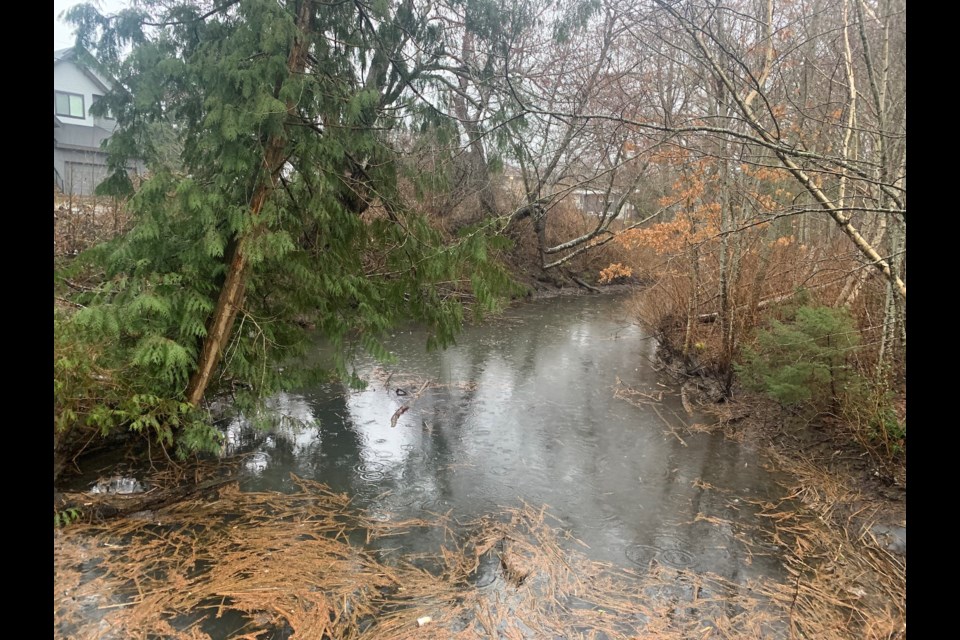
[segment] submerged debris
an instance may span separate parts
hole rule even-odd
[[[552,523],[546,510],[525,506],[463,524],[442,516],[432,520],[378,521],[351,506],[349,498],[317,483],[294,476],[295,493],[243,493],[234,485],[219,487],[218,494],[163,508],[159,519],[126,518],[99,524],[81,524],[59,531],[55,538],[55,636],[62,638],[162,637],[192,639],[222,637],[229,620],[231,638],[258,638],[282,630],[283,637],[316,639],[495,638],[698,638],[883,637],[874,609],[863,613],[859,632],[846,625],[870,598],[818,589],[819,568],[796,566],[796,584],[728,580],[655,563],[629,570],[590,560],[576,549],[577,541]],[[371,542],[389,548],[391,538],[440,531],[447,541],[431,558],[397,558],[370,550]],[[806,545],[817,532],[781,523],[786,529],[782,544]],[[897,610],[890,610],[889,622],[898,623]]]

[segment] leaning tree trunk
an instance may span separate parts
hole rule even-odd
[[[221,358],[224,346],[229,338],[239,309],[242,305],[248,274],[249,257],[247,251],[248,244],[262,226],[254,223],[249,230],[235,238],[232,243],[227,274],[216,305],[207,325],[207,332],[196,368],[190,380],[186,394],[188,402],[196,407],[202,399]],[[258,219],[264,204],[276,188],[285,157],[286,137],[284,132],[271,134],[266,141],[262,169],[262,175],[250,201],[249,214],[254,220]],[[307,54],[306,33],[310,18],[310,2],[302,2],[297,20],[300,32],[294,40],[287,62],[288,75],[293,76],[304,72]],[[287,115],[295,115],[296,104],[292,101],[286,101]]]

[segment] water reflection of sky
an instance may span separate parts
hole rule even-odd
[[[253,431],[240,419],[227,428],[229,449],[249,452],[247,489],[290,489],[289,472],[324,482],[354,496],[355,503],[381,518],[417,517],[446,510],[468,517],[494,512],[498,505],[548,504],[565,529],[588,545],[594,558],[619,563],[643,564],[653,559],[670,566],[708,570],[734,577],[746,572],[778,571],[777,562],[745,562],[734,523],[751,515],[746,499],[776,491],[753,452],[718,436],[670,434],[666,425],[686,418],[677,397],[651,365],[655,345],[612,299],[579,298],[545,301],[512,310],[503,321],[469,329],[452,349],[427,354],[421,333],[399,333],[389,344],[398,362],[386,368],[400,381],[384,386],[373,361],[357,362],[358,372],[373,382],[363,392],[346,392],[341,386],[327,385],[275,398],[270,409],[284,419],[269,433]],[[656,406],[632,405],[613,397],[617,379],[652,396],[668,391]],[[432,381],[419,398],[408,384],[406,396],[397,395],[396,388],[414,379]],[[391,416],[406,403],[411,407],[391,427]]]

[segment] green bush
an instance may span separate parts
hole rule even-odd
[[[79,520],[83,513],[77,508],[71,508],[54,513],[54,528],[60,528],[65,527]]]
[[[906,425],[899,418],[894,406],[894,395],[886,384],[884,376],[874,378],[863,376],[853,365],[853,356],[860,348],[860,336],[847,310],[818,306],[802,305],[795,308],[781,309],[786,319],[771,321],[769,326],[758,333],[754,344],[742,350],[741,362],[734,367],[745,387],[765,393],[785,406],[818,412],[834,411],[857,439],[868,445],[881,444],[889,457],[900,453],[905,445]]]
[[[849,358],[859,347],[859,334],[847,310],[818,306],[801,306],[785,321],[771,321],[769,328],[759,332],[754,345],[743,349],[740,363],[734,367],[746,387],[766,393],[784,405],[797,407],[805,405],[817,410],[838,406],[846,386],[858,377],[849,363]]]
[[[54,311],[54,442],[70,449],[69,441],[88,440],[95,432],[104,437],[121,429],[149,436],[168,449],[175,446],[181,455],[201,451],[218,451],[220,439],[205,413],[176,398],[157,394],[156,372],[152,369],[126,360],[127,354],[117,340],[91,331],[82,321],[82,316]],[[174,438],[179,431],[182,437]]]

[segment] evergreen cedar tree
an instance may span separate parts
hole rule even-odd
[[[440,27],[418,12],[413,2],[327,3],[301,1],[245,0],[221,3],[149,2],[107,18],[90,5],[76,6],[67,16],[78,26],[78,46],[89,49],[116,81],[114,90],[94,108],[111,111],[120,126],[109,142],[112,167],[120,168],[103,188],[133,194],[128,205],[136,223],[129,233],[85,257],[105,270],[104,284],[81,302],[87,307],[70,320],[85,339],[109,345],[115,371],[123,371],[125,395],[139,402],[100,408],[103,425],[155,429],[157,437],[190,450],[215,445],[215,434],[202,410],[204,398],[231,389],[240,408],[251,407],[270,394],[322,373],[300,360],[311,344],[310,325],[336,346],[336,372],[349,377],[349,354],[357,345],[384,359],[388,355],[377,339],[400,319],[414,319],[433,329],[427,347],[449,345],[465,320],[462,292],[469,290],[476,313],[492,310],[511,284],[505,272],[493,261],[489,234],[473,228],[449,244],[398,192],[402,163],[397,131],[425,132],[451,126],[424,99],[432,69],[443,56]],[[134,193],[123,169],[130,157],[146,159],[150,176]],[[180,152],[169,153],[171,137]]]

